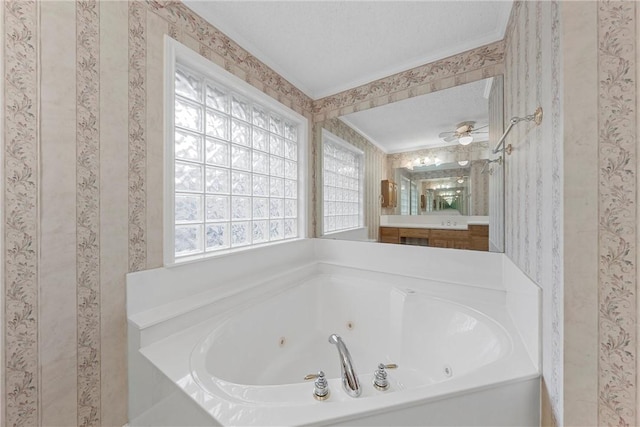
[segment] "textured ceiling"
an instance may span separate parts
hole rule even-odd
[[[188,6],[312,98],[317,99],[423,64],[502,39],[512,5],[512,1],[218,1],[184,0]]]
[[[513,1],[220,1],[184,0],[188,6],[312,98],[316,99],[473,48],[502,39]],[[487,100],[484,96],[486,81],[481,81],[413,98],[345,116],[344,120],[388,153],[392,153],[446,145],[438,136],[440,132],[454,130],[456,123],[473,119],[480,125],[488,123]]]
[[[340,117],[346,122],[388,153],[401,152],[433,147],[456,144],[457,142],[447,144],[437,135],[442,132],[455,130],[455,125],[464,121],[477,121],[476,127],[488,124],[488,101],[485,95],[487,84],[491,79],[487,79],[439,91]],[[475,141],[487,140],[485,133],[475,137]]]

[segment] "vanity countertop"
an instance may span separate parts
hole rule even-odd
[[[385,224],[380,224],[380,227],[405,228],[428,229],[436,229],[459,230],[467,230],[468,228],[466,224],[450,225],[444,225],[435,223],[429,224],[421,224],[399,223],[389,223]]]
[[[468,220],[467,223],[469,225],[489,225],[489,221],[487,220],[483,220],[479,219],[481,220]]]

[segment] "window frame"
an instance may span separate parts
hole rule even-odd
[[[320,216],[319,220],[321,235],[324,236],[361,229],[365,227],[365,208],[364,204],[365,190],[365,155],[364,151],[346,141],[327,130],[323,128],[321,134],[321,146],[319,150],[321,162],[320,169],[322,173],[320,183],[320,199],[319,208]],[[324,212],[325,197],[324,190],[324,175],[325,171],[324,158],[324,151],[325,139],[328,139],[335,144],[358,155],[361,160],[361,164],[359,180],[359,220],[357,226],[333,231],[325,231],[324,220],[325,217]]]
[[[163,260],[165,266],[181,265],[187,262],[223,256],[238,252],[300,240],[307,237],[307,202],[308,198],[307,181],[307,173],[308,119],[206,58],[165,34],[164,89],[164,131],[163,146],[164,156],[163,187]],[[259,104],[291,122],[298,124],[297,166],[298,170],[297,187],[297,237],[271,242],[266,242],[196,254],[178,257],[175,254],[175,97],[175,74],[178,63],[203,75],[228,88],[239,95]]]

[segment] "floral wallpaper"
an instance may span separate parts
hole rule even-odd
[[[78,425],[84,426],[100,424],[100,250],[100,238],[99,233],[100,213],[99,184],[100,164],[99,109],[100,105],[99,68],[100,55],[99,50],[99,6],[96,0],[83,0],[76,3],[76,27],[77,41],[76,48],[77,66],[76,91],[77,95],[76,132],[77,156],[76,172],[77,192],[76,197],[77,211],[77,291],[78,309],[77,313],[78,335]]]
[[[129,118],[128,122],[129,136],[129,150],[128,154],[129,162],[129,251],[129,271],[138,271],[146,268],[146,128],[146,48],[146,10],[145,5],[139,2],[131,2],[129,6],[129,39],[129,66],[128,70],[129,88]]]
[[[450,57],[414,68],[314,101],[313,108],[315,121],[322,121],[326,118],[330,118],[374,107],[447,88],[479,80],[501,74],[504,54],[504,43],[499,41],[454,55]]]
[[[4,378],[1,417],[6,426],[67,425],[70,416],[80,425],[122,425],[127,422],[126,403],[126,358],[125,350],[111,353],[104,340],[126,347],[124,280],[126,272],[158,267],[163,239],[157,224],[162,201],[156,197],[162,170],[158,107],[154,101],[162,82],[155,71],[162,68],[162,35],[168,34],[313,121],[312,179],[317,180],[317,132],[323,126],[347,140],[369,147],[361,137],[335,118],[343,115],[505,73],[505,117],[528,114],[540,103],[545,110],[545,123],[536,129],[516,128],[509,138],[515,149],[506,164],[506,254],[544,289],[544,374],[555,422],[562,425],[563,349],[563,163],[562,80],[572,76],[563,76],[560,2],[515,2],[505,39],[314,101],[178,1],[141,0],[126,3],[89,0],[74,2],[75,15],[59,23],[75,30],[75,94],[73,102],[74,120],[60,122],[60,126],[75,128],[77,156],[71,161],[42,165],[38,154],[41,142],[41,108],[51,108],[50,100],[39,98],[43,56],[40,35],[44,26],[60,18],[53,13],[41,14],[42,3],[34,0],[5,0],[2,5],[4,48],[3,198],[5,217],[3,256],[4,333]],[[636,425],[637,358],[636,301],[636,222],[637,60],[636,7],[635,2],[598,1],[598,42],[599,234],[599,327],[599,425]],[[70,390],[54,382],[42,383],[42,364],[44,359],[39,347],[56,340],[57,334],[40,334],[40,308],[53,302],[44,300],[40,282],[41,173],[44,166],[75,170],[76,235],[74,272],[67,278],[76,291],[76,322],[58,325],[77,339],[64,356],[77,361],[77,372],[67,373],[77,379],[77,388]],[[101,217],[100,203],[114,191],[128,203],[120,220],[127,228],[117,246],[127,253],[127,264],[117,271],[105,271],[99,267],[116,254],[103,249],[100,228],[112,226]],[[99,156],[108,144],[101,122],[122,110],[126,115],[127,146],[115,160]],[[386,178],[389,168],[408,160],[394,153],[386,158],[371,145],[366,160],[375,181]],[[125,165],[126,184],[105,194],[99,180],[116,163]],[[124,48],[113,40],[125,40],[126,60],[122,68],[103,74],[101,64]],[[375,227],[378,189],[372,186],[367,191],[368,218]],[[51,402],[39,396],[54,396],[74,401],[73,408],[51,411]],[[122,92],[110,97],[100,86],[103,81],[123,82]],[[119,19],[103,19],[105,11]],[[446,155],[477,155],[451,151]],[[106,273],[118,279],[106,282]],[[314,207],[318,202],[317,194],[312,193]]]
[[[163,34],[169,34],[310,119],[312,100],[178,1],[150,1],[112,2],[93,0],[52,3],[41,13],[41,2],[27,0],[3,1],[5,109],[3,146],[6,160],[4,172],[5,240],[4,253],[4,378],[1,415],[4,426],[60,425],[122,425],[127,424],[125,280],[125,273],[159,266],[158,257],[149,257],[162,251],[162,237],[154,223],[161,201],[156,198],[163,165],[157,158],[163,143],[154,124],[163,121],[156,104],[148,104],[152,96],[161,93],[161,81],[153,71],[162,69]],[[39,304],[55,304],[50,295],[45,300],[38,279],[41,256],[51,257],[51,249],[40,255],[40,160],[38,155],[43,139],[51,140],[55,135],[40,134],[40,108],[48,114],[59,108],[61,112],[71,110],[75,119],[60,122],[58,126],[75,128],[75,159],[61,158],[57,164],[47,163],[44,167],[75,171],[75,264],[62,280],[76,283],[75,322],[39,329]],[[62,80],[75,82],[73,103],[52,106],[50,99],[40,100],[39,73],[56,73],[42,68],[42,56],[49,58],[56,52],[39,52],[41,28],[53,24],[75,28],[75,75],[58,76]],[[117,223],[128,225],[122,241],[115,241],[117,247],[128,248],[128,264],[118,271],[101,271],[101,264],[112,265],[115,254],[102,249],[101,227],[118,232],[112,222],[105,222],[101,216],[101,202],[115,197],[128,200],[126,218],[117,218]],[[62,358],[76,360],[76,372],[58,373],[66,381],[43,383],[40,375],[45,362],[49,373],[59,361],[38,350],[57,339],[61,327],[66,335],[76,336],[76,345],[63,349]],[[102,119],[119,115],[123,99],[128,108],[125,130],[128,135],[128,149],[121,152],[117,158],[102,158],[99,154],[115,141],[112,129],[101,128]],[[127,186],[109,186],[110,194],[104,194],[101,173],[110,174],[109,167],[127,164]],[[128,40],[124,53],[128,58],[123,68],[107,67],[109,74],[102,74],[105,62],[124,52],[116,40]],[[123,89],[118,97],[101,89],[101,82],[106,80]],[[67,379],[70,374],[76,378],[76,387],[69,387]],[[121,352],[101,344],[105,341],[117,344]],[[72,16],[67,13],[69,6],[76,11]]]
[[[599,187],[598,191],[599,207],[599,223],[598,227],[599,243],[599,401],[598,424],[625,426],[637,425],[637,259],[637,146],[638,140],[637,105],[637,62],[636,2],[607,1],[598,3],[598,76],[599,84],[598,91]]]
[[[558,2],[529,2],[515,1],[505,36],[504,114],[505,120],[530,114],[540,105],[544,111],[544,119],[540,126],[530,123],[520,123],[512,129],[505,142],[513,146],[512,155],[505,155],[505,253],[520,269],[537,283],[543,290],[542,315],[542,337],[543,343],[542,364],[544,380],[547,387],[550,401],[542,403],[549,406],[556,424],[563,425],[563,252],[562,243],[563,229],[561,220],[563,213],[562,154],[562,115],[560,96],[562,90],[559,43],[560,37]]]
[[[39,423],[38,384],[38,236],[39,208],[38,199],[39,183],[38,128],[39,124],[37,76],[38,40],[37,26],[38,16],[38,5],[36,1],[3,1],[4,33],[4,139],[4,244],[3,248],[4,274],[4,317],[3,322],[4,344],[4,395],[1,399],[4,424],[14,426],[33,426]]]
[[[514,144],[514,151],[506,162],[506,219],[507,227],[506,254],[543,288],[543,373],[554,425],[572,424],[565,410],[566,401],[576,410],[591,412],[590,406],[565,390],[584,389],[584,380],[566,376],[564,346],[566,329],[577,339],[579,326],[567,323],[564,310],[573,301],[564,301],[566,274],[563,263],[568,250],[574,259],[580,248],[567,247],[563,218],[572,212],[564,212],[563,185],[567,172],[563,166],[563,143],[575,143],[563,133],[563,86],[563,80],[574,78],[562,67],[561,2],[515,2],[505,38],[505,117],[528,114],[539,105],[543,106],[545,117],[541,126],[536,127],[518,126],[506,142]],[[597,69],[592,70],[598,77],[597,129],[598,158],[591,159],[598,167],[598,223],[589,228],[598,234],[592,239],[598,242],[597,313],[582,309],[582,315],[597,319],[598,347],[582,347],[580,352],[597,357],[597,395],[591,397],[597,404],[597,413],[591,421],[594,425],[637,425],[636,401],[637,391],[637,274],[637,200],[636,150],[637,144],[637,15],[635,2],[601,1],[582,6],[597,8],[597,28],[587,30],[597,30]]]

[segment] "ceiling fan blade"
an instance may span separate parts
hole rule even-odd
[[[438,136],[438,137],[443,138],[448,137],[446,136],[451,136],[455,134],[455,131],[450,131],[446,132],[441,132]]]
[[[474,131],[486,128],[490,125],[486,124],[488,125],[484,125],[479,127],[474,127],[473,131],[474,129]]]
[[[470,132],[470,134],[487,134],[490,132],[484,131],[479,132],[475,131],[471,131],[473,132]]]
[[[447,142],[457,141],[458,139],[458,137],[456,136],[451,136],[443,138],[444,141]]]

